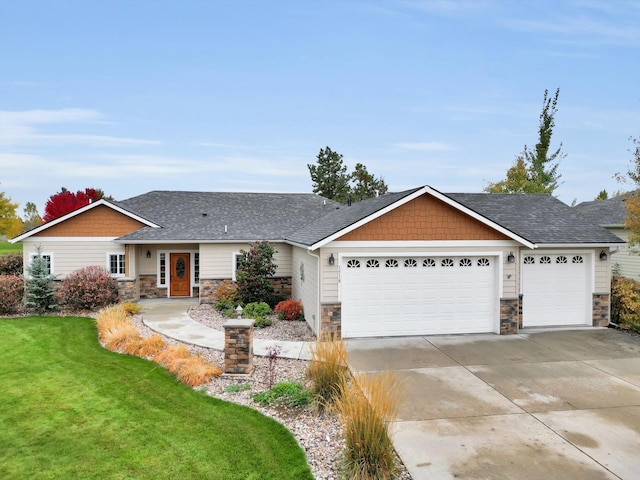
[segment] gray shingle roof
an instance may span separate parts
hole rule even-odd
[[[282,240],[305,223],[310,222],[325,215],[340,204],[314,194],[245,193],[225,192],[154,191],[116,203],[120,206],[163,227],[159,228],[144,227],[120,238],[129,241],[229,241]]]
[[[344,205],[325,216],[306,225],[291,235],[287,237],[288,240],[305,245],[312,245],[328,237],[373,214],[399,200],[417,191],[422,187],[395,193],[388,193],[379,197],[369,199],[354,203],[350,206]]]
[[[620,195],[610,199],[599,201],[592,201],[580,203],[574,207],[583,217],[599,225],[605,225],[609,226],[616,225],[624,225],[627,214],[625,203],[625,195]]]
[[[478,193],[453,193],[445,195],[498,224],[535,244],[612,243],[621,243],[620,239],[603,228],[584,218],[576,211],[551,195],[541,194],[500,194]]]
[[[349,205],[343,205],[313,194],[207,192],[154,191],[119,202],[118,206],[162,226],[162,228],[144,227],[119,239],[128,242],[160,242],[253,241],[257,240],[288,241],[304,245],[313,245],[424,188],[419,188],[388,194]],[[582,216],[578,211],[569,207],[550,195],[527,195],[456,193],[445,196],[535,244],[620,243],[620,239]]]

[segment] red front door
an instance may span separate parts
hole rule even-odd
[[[190,296],[190,253],[170,253],[170,296]]]

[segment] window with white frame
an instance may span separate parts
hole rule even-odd
[[[126,258],[124,253],[107,253],[107,270],[111,275],[116,276],[125,276],[125,258]]]
[[[41,253],[40,256],[44,259],[45,259],[47,267],[47,274],[50,275],[54,273],[53,257],[53,253]],[[34,253],[29,256],[30,263],[32,262],[34,258],[38,257],[38,253]]]
[[[194,281],[194,285],[199,285],[200,275],[200,257],[199,252],[194,252],[193,254],[194,276],[193,274]]]
[[[232,255],[232,279],[235,283],[236,279],[236,274],[238,267],[240,258],[244,255],[240,252],[234,252]]]
[[[158,287],[167,287],[167,275],[166,256],[167,256],[166,252],[159,252],[158,257]]]

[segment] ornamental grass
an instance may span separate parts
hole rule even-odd
[[[170,371],[175,372],[176,368],[174,365],[177,361],[182,359],[189,358],[191,355],[189,351],[186,346],[182,345],[171,345],[154,356],[153,359],[154,362],[166,367]]]
[[[160,335],[154,335],[149,337],[142,339],[139,343],[138,349],[136,355],[143,357],[153,357],[160,353],[166,346],[166,343]]]
[[[316,396],[320,410],[331,406],[339,395],[340,391],[340,385],[342,385],[348,373],[346,361],[346,347],[343,341],[336,332],[330,332],[320,336],[310,348],[311,360],[306,370],[306,374],[313,384],[313,392]]]
[[[137,328],[130,323],[126,322],[116,323],[104,331],[103,336],[103,340],[105,348],[114,352],[122,352],[134,355],[141,338]]]
[[[340,418],[346,445],[344,459],[347,478],[357,480],[391,479],[396,470],[396,456],[390,436],[390,423],[396,419],[400,397],[400,384],[396,376],[391,371],[377,374],[359,374],[354,376],[349,383],[346,379],[340,385],[339,394],[333,405]]]
[[[99,339],[104,342],[106,333],[115,326],[122,324],[128,323],[127,319],[127,315],[122,305],[118,304],[101,309],[97,314],[96,319],[96,325],[98,332]]]
[[[182,382],[192,387],[198,386],[207,383],[213,379],[218,377],[223,373],[221,369],[206,362],[202,356],[192,356],[187,358],[179,359],[172,363],[173,371],[170,367],[170,371],[176,374],[177,378]]]

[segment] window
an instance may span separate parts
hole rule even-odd
[[[479,258],[477,262],[477,265],[481,267],[490,266],[490,262],[488,258]]]
[[[579,255],[572,257],[572,263],[575,264],[580,264],[584,263],[583,257]]]
[[[385,267],[390,268],[397,268],[399,265],[397,260],[395,259],[387,259],[385,262]]]
[[[240,258],[244,255],[240,252],[234,252],[232,255],[232,279],[235,283],[236,279],[236,274],[239,264]]]
[[[564,256],[560,256],[556,257],[556,263],[559,264],[566,264],[567,262],[567,258]]]
[[[428,258],[423,261],[423,267],[431,268],[436,266],[436,264],[435,260]]]
[[[161,252],[158,256],[158,287],[167,287],[167,253]]]
[[[404,267],[409,268],[413,268],[417,267],[417,261],[414,259],[405,259],[404,263]]]
[[[472,262],[470,259],[466,258],[462,258],[459,263],[460,266],[463,267],[470,267],[472,266]]]
[[[542,264],[550,264],[551,262],[551,258],[548,256],[542,256],[539,263]]]
[[[534,257],[530,256],[526,256],[524,259],[524,264],[534,264],[535,262],[535,261]]]
[[[111,275],[116,276],[125,276],[125,253],[107,253],[107,270]]]
[[[41,256],[46,262],[47,266],[47,272],[45,272],[49,275],[54,273],[53,266],[53,254],[51,253],[42,253]],[[30,262],[32,262],[34,258],[38,256],[38,254],[30,254]]]
[[[453,267],[454,265],[454,264],[453,260],[449,258],[446,258],[441,261],[441,266],[444,267]]]
[[[368,268],[378,268],[379,266],[379,261],[375,259],[369,259],[368,261],[367,259],[366,266]]]
[[[347,268],[360,268],[360,261],[356,259],[351,259],[347,261]]]
[[[195,252],[193,255],[194,273],[194,284],[197,285],[199,284],[199,272],[200,264],[199,266],[200,261],[199,252]]]

